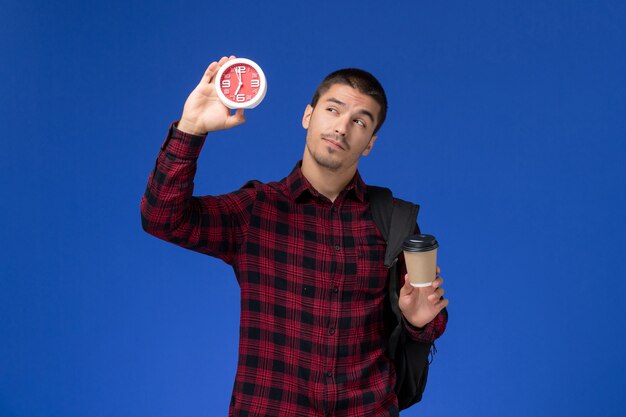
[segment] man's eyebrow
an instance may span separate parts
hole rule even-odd
[[[332,97],[330,97],[325,100],[328,101],[329,101],[337,104],[343,107],[345,106],[345,103],[336,98]]]
[[[325,100],[325,101],[330,102],[332,102],[344,108],[346,104],[338,99],[334,97],[330,97]],[[360,109],[359,112],[370,118],[373,123],[375,121],[374,117],[372,113],[365,109]]]

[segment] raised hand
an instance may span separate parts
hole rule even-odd
[[[230,115],[230,109],[223,105],[219,99],[216,92],[214,82],[214,78],[220,67],[230,60],[236,58],[233,56],[228,57],[223,57],[217,62],[213,62],[209,65],[200,82],[190,94],[185,103],[182,116],[178,124],[178,129],[184,132],[197,135],[203,135],[209,132],[231,128],[245,122],[245,117],[242,109],[238,109],[234,114]]]

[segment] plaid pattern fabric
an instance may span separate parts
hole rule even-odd
[[[297,166],[289,176],[279,182],[268,183],[250,182],[238,191],[220,196],[192,197],[196,162],[205,138],[184,134],[172,126],[150,177],[141,205],[143,228],[155,236],[183,247],[219,258],[232,265],[241,289],[241,310],[239,359],[229,416],[398,416],[397,400],[394,393],[395,374],[392,363],[385,355],[386,341],[389,335],[390,310],[386,305],[387,272],[383,264],[385,244],[370,215],[365,186],[359,173],[333,203],[313,189]],[[418,340],[431,342],[444,332],[446,321],[441,314],[422,330],[411,328],[412,334]]]

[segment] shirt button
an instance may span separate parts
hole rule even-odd
[[[329,378],[333,376],[333,375],[332,371],[328,371],[326,375],[328,376],[326,377],[330,377]]]
[[[329,332],[332,336],[335,332],[335,328],[330,328],[329,331]]]
[[[335,245],[334,248],[335,250],[339,251],[341,249],[340,245]]]
[[[334,286],[333,291],[335,294],[338,293],[338,287],[335,287]]]

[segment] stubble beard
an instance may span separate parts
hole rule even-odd
[[[342,166],[342,162],[331,157],[334,151],[330,150],[328,155],[319,155],[318,153],[312,152],[309,148],[309,153],[311,154],[312,158],[318,166],[329,170],[335,172],[339,170]]]
[[[329,146],[325,146],[318,152],[316,152],[311,148],[309,139],[307,136],[306,144],[307,150],[310,155],[315,163],[319,166],[333,172],[339,171],[343,166],[343,162],[333,157],[338,151]]]

